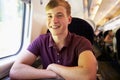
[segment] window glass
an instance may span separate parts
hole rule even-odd
[[[24,3],[20,0],[0,0],[0,58],[12,55],[18,52],[19,48],[20,49],[22,37],[21,38],[22,34],[23,18],[24,7]]]

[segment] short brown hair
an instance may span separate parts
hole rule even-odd
[[[63,0],[50,0],[46,6],[45,10],[46,8],[46,11],[50,9],[52,9],[58,6],[62,6],[65,7],[66,11],[67,11],[67,15],[71,15],[71,7],[69,3],[67,1]]]

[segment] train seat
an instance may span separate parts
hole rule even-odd
[[[119,61],[120,59],[120,27],[116,32],[115,36],[116,38],[116,48]]]
[[[86,21],[80,18],[77,18],[73,17],[72,20],[71,24],[69,24],[68,28],[70,32],[74,33],[78,35],[83,36],[86,38],[93,44],[94,40],[94,31],[91,25]]]

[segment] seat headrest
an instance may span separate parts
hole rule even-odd
[[[90,41],[93,45],[94,37],[94,31],[92,27],[88,22],[83,19],[73,17],[72,20],[73,21],[69,24],[68,29],[69,31],[78,35],[86,37],[89,41],[90,39]]]

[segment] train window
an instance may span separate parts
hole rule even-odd
[[[22,31],[23,27],[23,23],[24,7],[24,3],[20,0],[0,0],[0,58],[6,57],[14,54],[18,52],[21,46],[22,35],[23,33]]]

